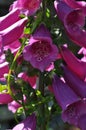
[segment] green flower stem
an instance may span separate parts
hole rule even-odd
[[[15,63],[18,57],[19,57],[23,50],[25,45],[26,40],[24,40],[24,41],[16,54],[14,58],[11,66],[9,70],[7,81],[7,85],[9,94],[13,97],[12,98],[20,104],[22,103],[20,102],[15,98],[17,97],[14,97],[13,93],[10,86],[11,78],[11,74],[14,68]]]
[[[45,21],[46,17],[46,1],[44,0],[42,2],[42,21]]]
[[[40,130],[46,130],[46,125],[45,121],[46,123],[45,114],[45,103],[42,103],[40,106],[40,113],[42,120],[41,124],[40,125]],[[40,72],[39,77],[39,91],[40,91],[42,96],[44,97],[44,73]]]

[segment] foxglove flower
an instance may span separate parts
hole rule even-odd
[[[86,115],[86,99],[82,99],[82,100],[78,97],[70,87],[55,75],[54,77],[53,84],[53,91],[56,99],[59,105],[61,106],[62,110],[62,118],[64,122],[68,122],[70,124],[75,125],[75,126],[80,128],[81,125],[82,127],[82,123],[81,119],[85,120],[85,119],[81,117],[84,115]],[[82,130],[84,130],[83,128]],[[85,124],[84,125],[85,127]]]
[[[62,21],[66,30],[67,33],[70,39],[75,43],[80,46],[86,47],[86,33],[85,29],[83,29],[85,22],[85,16],[82,10],[78,8],[76,9],[74,9],[67,5],[65,2],[61,1],[59,2],[55,1],[55,8],[57,12],[57,14]],[[67,8],[67,12],[66,10]]]
[[[13,128],[12,130],[36,130],[36,118],[35,114],[33,114],[31,115],[24,120]]]
[[[22,14],[29,15],[29,16],[34,14],[39,8],[40,6],[41,0],[17,0],[11,5],[10,10],[12,10],[16,8],[20,9],[21,13]]]
[[[11,111],[13,112],[11,113],[15,113],[20,106],[21,108],[21,105],[15,101],[11,101],[13,102],[8,103],[8,110]]]
[[[20,18],[19,14],[20,16],[20,10],[19,9],[15,9],[9,12],[9,13],[4,16],[0,17],[0,31],[1,31],[7,28],[16,22],[20,19]]]
[[[1,93],[0,94],[0,104],[7,104],[13,101],[12,97],[7,93],[3,92]]]
[[[18,109],[19,108],[23,106],[14,100],[12,102],[8,103],[8,110],[12,111],[14,114]],[[25,104],[26,101],[26,96],[23,95],[23,100]],[[20,99],[19,102],[22,102]]]
[[[66,82],[69,86],[69,88],[70,86],[72,90],[73,88],[73,90],[76,94],[82,98],[86,98],[86,82],[85,82],[82,80],[71,71],[65,66],[62,66],[64,74],[64,78]]]
[[[86,75],[86,71],[85,73],[86,67],[86,63],[80,60],[76,57],[75,56],[67,47],[63,46],[61,46],[61,54],[63,59],[66,63],[68,67],[69,69],[70,67],[70,71],[71,70],[76,74],[82,79],[84,79]],[[76,68],[76,66],[77,66],[77,67]]]
[[[61,106],[62,110],[66,110],[69,105],[80,100],[79,99],[78,97],[69,86],[60,79],[58,79],[60,78],[55,75],[53,81],[53,91],[56,99],[60,106]]]
[[[62,0],[65,2],[71,7],[75,9],[77,8],[81,8],[82,9],[84,14],[86,15],[86,2],[85,1],[81,1],[71,0]]]
[[[57,59],[58,51],[57,47],[52,42],[52,38],[51,40],[50,34],[46,27],[42,24],[37,28],[37,29],[33,35],[31,37],[29,41],[29,44],[24,48],[23,55],[25,60],[30,62],[33,67],[38,69],[42,71],[42,72],[49,66],[51,62],[55,61]]]
[[[22,19],[18,21],[9,27],[1,31],[0,32],[0,44],[2,44],[4,46],[9,44],[15,41],[19,38],[20,38],[21,34],[22,35],[25,25],[27,21],[27,18],[23,18],[25,19]]]

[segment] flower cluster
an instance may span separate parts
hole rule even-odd
[[[16,115],[23,115],[24,119],[18,124],[11,129],[16,130],[35,130],[40,128],[40,130],[47,130],[50,126],[51,119],[52,115],[55,115],[58,110],[59,105],[60,107],[60,113],[63,121],[75,126],[82,130],[86,130],[86,124],[85,126],[86,118],[86,32],[85,28],[86,6],[86,1],[64,0],[59,0],[51,1],[51,5],[48,5],[50,1],[46,0],[17,0],[9,7],[9,13],[4,16],[0,17],[0,104],[7,104],[9,110],[13,112]],[[55,96],[56,100],[53,100]]]

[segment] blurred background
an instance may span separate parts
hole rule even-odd
[[[2,16],[8,13],[9,7],[13,2],[15,0],[0,0],[0,16]]]
[[[14,118],[14,114],[8,110],[7,105],[0,105],[0,130],[9,130],[7,129],[11,130],[16,124],[16,122]],[[53,117],[50,123],[50,129],[48,130],[81,130],[77,128],[76,128],[73,126],[69,126],[68,124],[64,124],[62,120],[61,119],[61,115],[57,115],[53,116]],[[14,0],[0,0],[0,17],[5,15],[9,12],[9,8],[11,4],[12,4]]]

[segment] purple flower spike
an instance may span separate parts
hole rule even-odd
[[[86,82],[85,82],[82,80],[71,71],[65,66],[62,66],[64,73],[64,78],[66,82],[69,86],[69,88],[70,86],[72,90],[73,88],[73,90],[76,94],[82,98],[86,98]]]
[[[53,91],[56,99],[60,106],[61,106],[62,110],[66,110],[67,107],[71,104],[80,100],[79,99],[78,97],[73,91],[67,84],[63,82],[55,75],[54,77],[53,84]]]
[[[28,16],[32,15],[38,10],[40,6],[41,0],[18,0],[16,1],[11,5],[10,10],[14,10],[16,8],[20,9],[22,15],[23,14],[28,15]]]
[[[43,72],[50,64],[52,62],[56,60],[57,58],[58,53],[58,49],[52,42],[52,38],[51,40],[50,34],[46,27],[42,24],[37,28],[37,29],[33,35],[31,37],[29,41],[29,44],[24,48],[23,55],[25,60],[30,62],[34,68],[36,68]]]
[[[27,18],[23,18],[25,19],[21,19],[9,27],[5,29],[2,31],[0,31],[0,44],[4,45],[2,46],[7,45],[15,41],[19,38],[20,38],[21,34],[22,35],[25,25],[27,21]]]
[[[35,114],[32,114],[32,115],[28,117],[23,121],[14,127],[12,130],[36,130],[36,118]]]
[[[86,74],[85,72],[86,64],[86,63],[85,63],[81,61],[76,57],[75,56],[67,47],[63,46],[61,46],[61,53],[62,57],[66,63],[67,65],[70,69],[71,70],[76,74],[82,79],[84,79]],[[76,68],[76,66],[77,66],[77,67]]]

